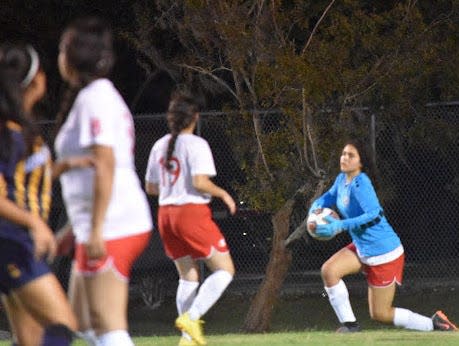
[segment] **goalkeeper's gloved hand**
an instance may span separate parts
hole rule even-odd
[[[328,224],[318,224],[316,227],[315,234],[319,236],[320,237],[331,237],[339,233],[343,230],[343,222],[340,220],[338,220],[329,215],[328,215],[324,217],[324,219],[327,223]]]
[[[322,207],[317,205],[312,204],[308,212],[308,216],[309,215],[313,213],[318,210],[322,209]]]

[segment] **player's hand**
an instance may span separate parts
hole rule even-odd
[[[236,204],[233,198],[227,193],[225,193],[222,198],[223,201],[227,206],[229,210],[231,215],[234,215],[236,212]]]
[[[319,206],[312,205],[308,212],[308,215],[313,214],[311,213],[319,214],[321,213],[323,208],[321,207],[317,207]]]
[[[48,261],[52,261],[56,254],[57,244],[54,235],[52,231],[46,223],[38,216],[34,216],[33,222],[29,228],[29,231],[34,243],[34,254],[36,259],[40,259],[46,256]]]
[[[318,214],[322,213],[323,209],[324,208],[318,207],[320,208],[317,208],[311,211],[308,215],[314,213],[314,214]]]
[[[322,225],[320,224],[316,225],[316,227],[315,234],[321,237],[331,237],[342,231],[342,224],[341,220],[338,220],[329,215],[328,215],[323,218],[327,223]]]
[[[105,241],[103,239],[101,234],[96,232],[92,232],[90,237],[85,245],[86,247],[86,252],[89,259],[99,259],[105,257],[106,253]]]

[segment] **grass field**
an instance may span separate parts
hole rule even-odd
[[[261,345],[265,346],[304,345],[318,346],[337,345],[361,346],[374,345],[395,345],[440,346],[459,345],[459,333],[431,332],[432,333],[411,332],[394,329],[388,329],[386,330],[368,331],[352,334],[338,334],[331,332],[308,331],[302,332],[254,334],[236,334],[212,335],[207,337],[208,346],[216,345],[220,346],[229,345],[254,346]],[[134,338],[135,345],[140,346],[170,346],[178,344],[178,336],[154,336],[150,337],[138,337]],[[84,343],[79,340],[73,346],[84,346]],[[5,346],[10,345],[10,342],[0,342],[0,346]]]
[[[359,290],[351,290],[351,301],[356,315],[363,329],[361,333],[343,335],[334,333],[339,324],[326,297],[319,293],[310,295],[293,295],[283,296],[273,307],[269,334],[245,334],[242,329],[252,296],[235,296],[225,295],[204,317],[208,345],[248,345],[252,346],[263,345],[316,345],[320,346],[333,345],[345,346],[350,345],[414,345],[418,346],[431,345],[439,346],[448,345],[459,345],[459,333],[407,331],[378,323],[369,319],[366,293]],[[157,309],[149,309],[142,301],[134,300],[130,302],[129,320],[131,333],[137,346],[150,345],[166,346],[178,344],[179,334],[174,325],[176,314],[175,301],[173,297],[166,299]],[[412,291],[408,289],[401,289],[395,300],[395,306],[404,307],[429,317],[438,309],[444,310],[454,322],[459,323],[459,303],[458,286],[451,286]],[[4,314],[0,312],[0,330],[8,330]],[[74,346],[83,346],[84,342],[76,341]],[[0,341],[0,346],[11,344],[6,341]]]

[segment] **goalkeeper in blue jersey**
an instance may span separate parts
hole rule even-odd
[[[367,279],[369,311],[372,319],[404,328],[425,331],[439,330],[456,331],[457,327],[451,323],[443,312],[438,311],[430,318],[413,312],[407,309],[392,306],[397,284],[401,286],[404,266],[404,249],[398,236],[386,219],[370,178],[375,171],[365,146],[356,140],[349,140],[344,147],[340,160],[341,173],[337,176],[332,187],[312,204],[309,214],[320,208],[336,206],[343,219],[339,220],[326,216],[327,224],[317,225],[316,234],[323,237],[330,237],[342,231],[348,232],[352,239],[352,243],[338,251],[322,265],[321,274],[328,297],[341,325],[336,332],[359,332],[360,328],[352,309],[347,288],[342,278],[348,275],[363,272]]]

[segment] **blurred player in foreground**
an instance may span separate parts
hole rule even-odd
[[[179,283],[176,295],[176,303],[179,316],[176,321],[176,325],[182,332],[182,337],[179,342],[179,346],[194,345],[205,345],[206,341],[203,335],[200,318],[215,304],[232,280],[235,270],[226,242],[217,225],[213,222],[208,204],[212,196],[221,198],[233,215],[237,208],[232,197],[223,189],[214,184],[210,179],[216,172],[210,147],[204,139],[193,134],[199,115],[197,106],[193,99],[182,94],[176,94],[171,99],[167,115],[167,119],[170,132],[155,143],[150,154],[146,175],[146,190],[148,194],[159,195],[158,225],[166,254],[174,261],[179,275]],[[197,260],[203,260],[212,273],[199,288],[199,269]]]
[[[372,183],[369,177],[373,177],[375,171],[366,147],[360,141],[350,140],[345,145],[340,158],[341,173],[337,177],[332,187],[312,204],[309,213],[319,208],[336,206],[343,219],[337,220],[331,217],[326,218],[329,223],[324,225],[316,225],[316,235],[329,237],[346,230],[352,238],[352,243],[337,252],[323,264],[321,271],[322,277],[329,300],[342,326],[338,330],[338,332],[356,332],[361,330],[355,318],[350,302],[347,288],[342,278],[348,275],[363,272],[366,276],[368,284],[368,299],[370,316],[374,320],[409,329],[424,331],[440,330],[445,331],[457,331],[456,326],[450,322],[443,312],[437,311],[431,318],[423,316],[406,309],[392,306],[396,289],[396,284],[401,285],[404,265],[404,249],[398,236],[386,219]]]
[[[127,309],[128,301],[128,286],[132,265],[148,244],[151,235],[152,223],[148,202],[135,170],[134,161],[135,134],[132,116],[125,102],[108,77],[114,62],[111,30],[104,22],[96,18],[81,18],[69,25],[62,34],[58,62],[61,75],[68,85],[68,91],[64,97],[58,117],[58,133],[55,140],[55,146],[58,162],[72,156],[91,155],[94,159],[94,167],[68,171],[60,175],[63,197],[70,223],[76,238],[76,246],[69,286],[69,295],[78,319],[81,334],[88,342],[102,346],[128,346],[133,344],[128,331]]]
[[[51,201],[51,192],[52,164],[50,151],[33,125],[32,108],[46,93],[46,77],[35,49],[29,45],[2,45],[0,49],[0,291],[14,339],[13,345],[32,346],[38,345],[57,346],[70,345],[77,323],[64,291],[57,279],[51,272],[46,260],[52,260],[56,250],[56,244],[53,233],[46,224]]]

